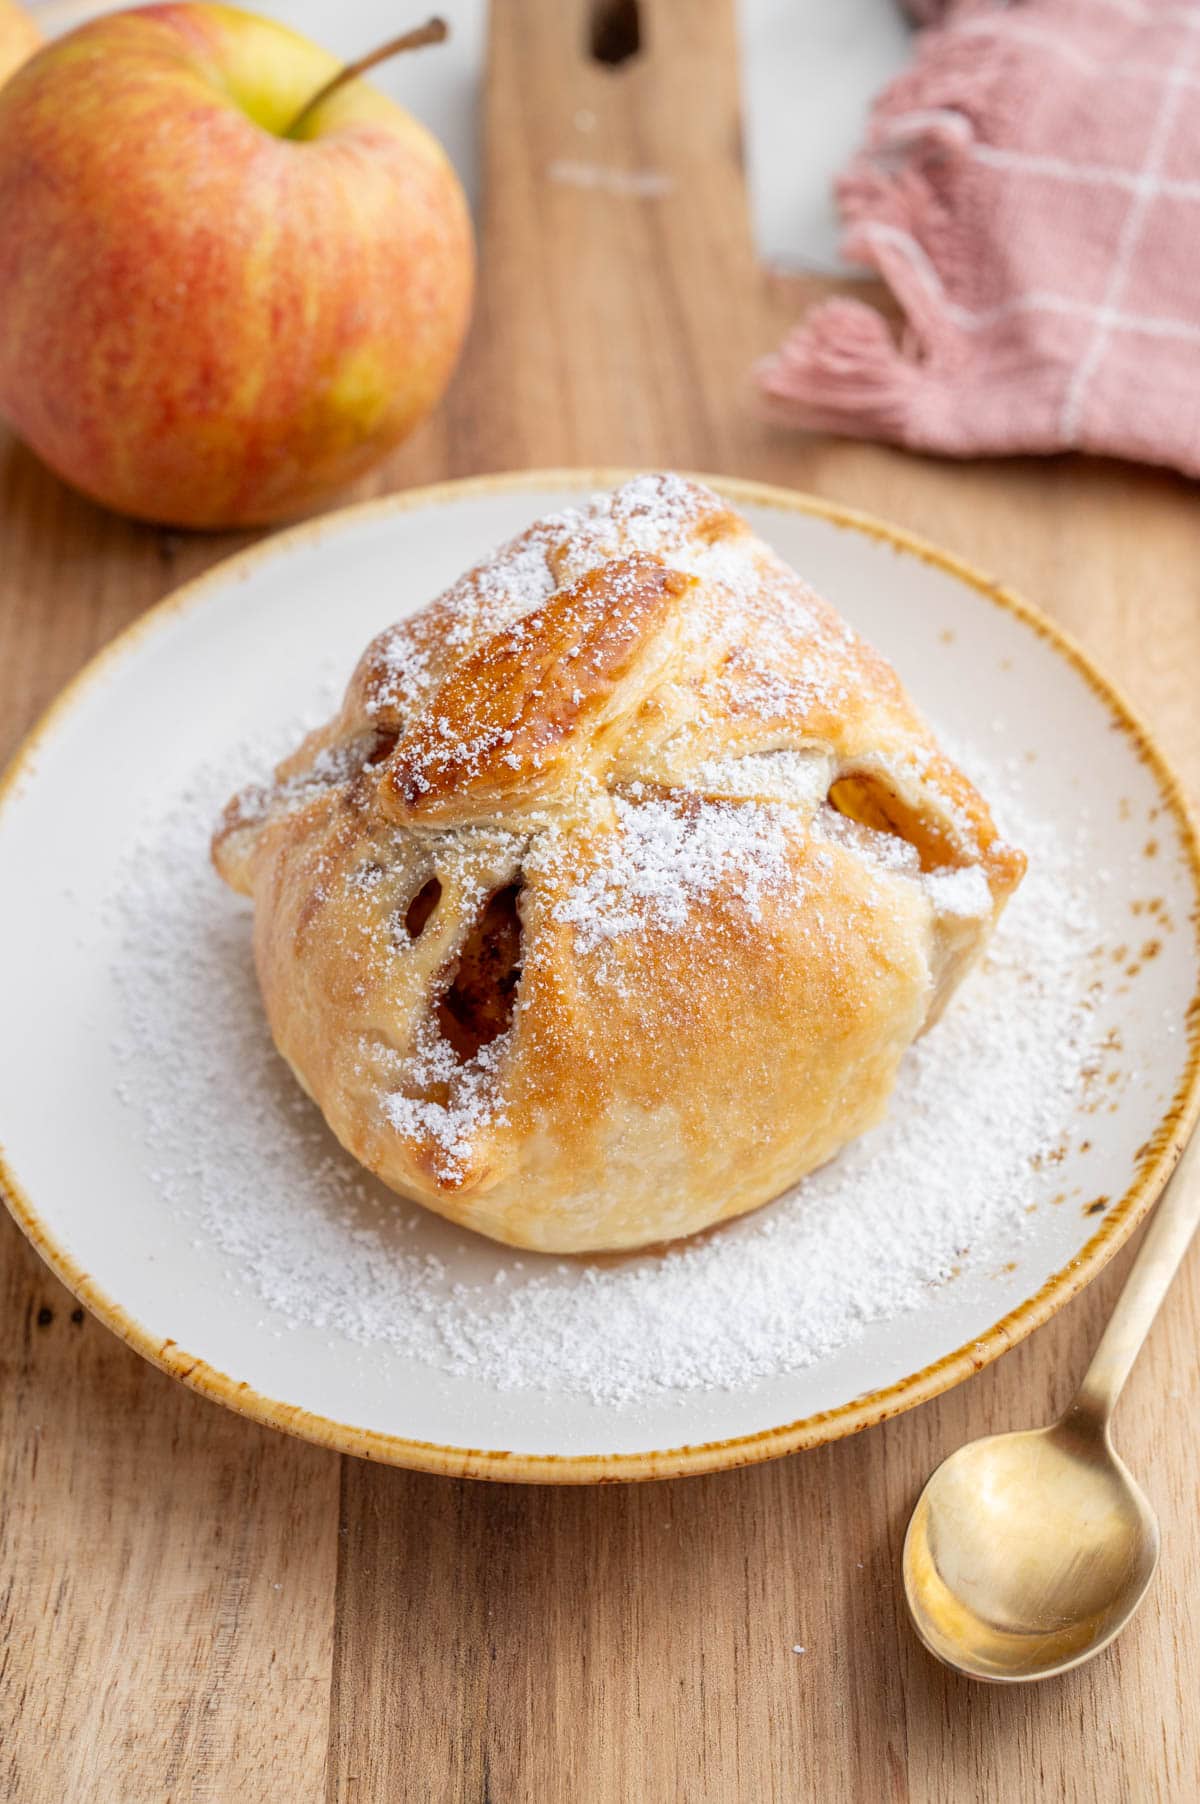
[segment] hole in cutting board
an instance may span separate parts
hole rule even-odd
[[[609,67],[619,67],[638,55],[642,48],[642,26],[639,0],[592,0],[589,34],[589,48],[592,59]]]

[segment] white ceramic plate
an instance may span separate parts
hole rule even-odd
[[[617,479],[613,472],[553,473],[475,481],[391,498],[286,532],[187,587],[121,637],[69,688],[20,752],[0,793],[0,997],[0,1128],[5,1186],[15,1216],[67,1285],[135,1348],[203,1392],[253,1416],[355,1453],[444,1472],[551,1481],[660,1476],[740,1464],[844,1434],[922,1400],[966,1376],[1047,1317],[1095,1273],[1156,1197],[1196,1111],[1197,846],[1175,782],[1144,731],[1073,646],[1035,612],[950,558],[864,518],[786,491],[720,483],[768,539],[894,661],[918,700],[962,756],[1002,762],[1012,791],[1075,848],[1094,924],[1077,954],[1102,1012],[1115,1075],[1079,1122],[1063,1121],[1062,1146],[1028,1178],[1024,1228],[955,1280],[930,1286],[920,1308],[874,1319],[811,1364],[712,1389],[679,1385],[623,1402],[550,1387],[502,1386],[484,1363],[456,1373],[338,1323],[281,1312],[240,1269],[230,1238],[214,1239],[177,1169],[168,1185],[162,1171],[196,1120],[170,1122],[171,1088],[158,1079],[149,1141],[120,970],[132,955],[119,907],[146,823],[177,807],[197,771],[268,725],[280,726],[348,670],[374,630],[435,594],[476,556],[535,517]],[[394,1221],[408,1251],[426,1245],[476,1284],[515,1258],[400,1203]],[[987,1150],[968,1122],[949,1155],[968,1170]],[[269,1188],[273,1174],[248,1141],[239,1182]],[[173,882],[199,882],[198,870],[148,872],[168,906]],[[213,916],[237,906],[213,882]],[[203,1151],[193,1160],[197,1198],[205,1189]],[[274,1107],[304,1107],[286,1086]],[[208,1145],[222,1137],[218,1107]]]

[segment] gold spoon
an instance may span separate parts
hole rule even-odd
[[[1085,1662],[1113,1641],[1140,1604],[1155,1570],[1159,1551],[1159,1526],[1148,1501],[1111,1444],[1110,1421],[1116,1402],[1200,1218],[1200,1134],[1194,1137],[1173,1175],[1077,1395],[1061,1421],[1045,1429],[994,1436],[972,1442],[949,1457],[928,1480],[909,1522],[902,1559],[905,1594],[916,1631],[929,1650],[948,1666],[972,1678],[1009,1683],[1053,1677]]]

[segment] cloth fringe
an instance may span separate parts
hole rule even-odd
[[[764,359],[755,373],[767,400],[783,408],[789,421],[814,430],[853,436],[904,439],[911,415],[914,385],[920,380],[916,367],[903,356],[880,312],[856,300],[837,298],[818,306],[789,334],[775,354]]]

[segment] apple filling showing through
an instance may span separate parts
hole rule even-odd
[[[511,1023],[522,967],[522,927],[519,911],[520,883],[510,883],[489,896],[463,943],[453,975],[437,1004],[438,1029],[462,1065],[474,1061],[480,1050],[506,1033]],[[430,888],[428,884],[410,906],[410,913]]]
[[[958,863],[949,835],[936,820],[912,807],[882,778],[872,772],[855,772],[840,777],[830,787],[827,799],[830,807],[855,824],[904,842],[916,852],[923,874]]]

